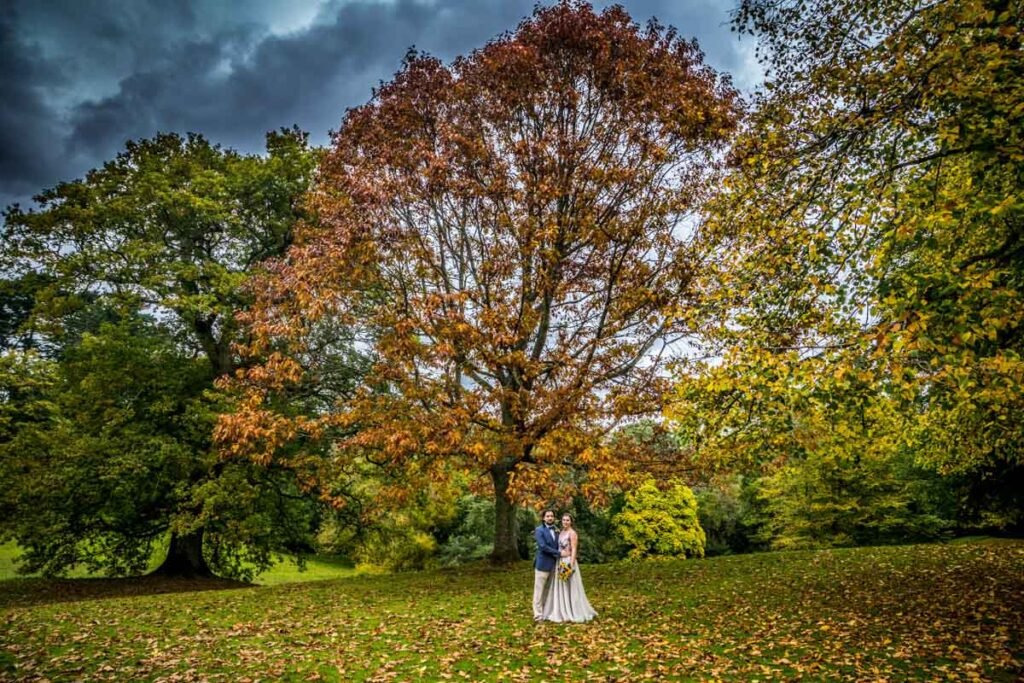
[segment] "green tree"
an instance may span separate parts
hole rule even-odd
[[[47,283],[35,291],[30,325],[42,330],[71,364],[55,369],[63,396],[83,355],[98,363],[96,339],[109,337],[114,328],[102,328],[102,320],[133,321],[143,312],[160,323],[133,328],[133,344],[153,355],[148,362],[180,377],[157,385],[157,393],[141,398],[148,405],[191,406],[183,412],[168,408],[176,431],[158,430],[145,416],[150,408],[112,408],[110,425],[100,426],[108,413],[88,417],[62,404],[49,421],[61,424],[61,438],[36,445],[46,452],[50,473],[37,479],[51,481],[55,491],[90,479],[90,491],[110,505],[100,517],[140,543],[153,534],[172,532],[164,572],[209,575],[211,562],[232,573],[242,567],[223,543],[246,538],[261,550],[252,557],[265,564],[271,541],[263,526],[237,520],[206,533],[214,519],[230,520],[232,507],[253,511],[264,492],[271,501],[299,495],[294,484],[283,484],[278,473],[226,467],[213,452],[209,439],[210,417],[197,414],[199,393],[238,367],[231,345],[242,340],[235,316],[248,305],[249,296],[239,285],[265,258],[282,254],[291,242],[296,223],[306,215],[301,203],[318,159],[305,134],[293,129],[267,134],[267,155],[242,155],[210,143],[201,136],[164,134],[128,145],[118,157],[79,180],[63,183],[38,195],[39,210],[7,209],[0,258],[4,271],[23,281],[35,273]],[[96,545],[75,541],[74,511],[46,496],[54,520],[48,531],[65,524],[68,534],[53,533],[30,552],[31,562],[53,572]],[[98,383],[92,390],[98,406],[115,399],[114,387],[136,396],[128,372],[144,372],[147,363],[126,342],[117,347],[126,354],[120,371],[114,359],[108,373],[94,366],[83,375]],[[124,450],[132,463],[118,476],[92,477],[84,466],[109,448]],[[95,555],[112,572],[127,570],[110,552]],[[8,472],[20,472],[25,466],[17,452],[8,451]],[[94,439],[90,458],[79,458],[82,439]],[[17,503],[29,510],[34,500],[27,492]],[[30,430],[20,436],[30,439],[43,436]],[[149,494],[134,485],[148,482]],[[135,569],[137,554],[128,553]]]
[[[32,314],[35,307],[36,294],[49,285],[49,279],[40,273],[30,271],[18,277],[0,279],[0,350],[17,349],[22,351],[38,347],[40,342],[39,333],[32,325]]]
[[[637,558],[648,556],[679,556],[704,557],[706,537],[698,519],[696,498],[690,488],[675,480],[669,482],[667,488],[660,490],[653,480],[648,480],[634,490],[626,493],[623,509],[612,519],[616,530],[630,548],[628,557]]]
[[[851,458],[848,453],[815,451],[803,461],[794,461],[763,479],[761,491],[767,515],[766,533],[773,548],[812,548],[932,540],[942,537],[954,529],[955,521],[951,517],[955,510],[948,499],[949,486],[944,484],[934,472],[915,467],[910,458],[870,453]]]
[[[951,486],[934,471],[915,465],[913,456],[901,442],[901,418],[895,413],[895,400],[871,397],[857,403],[850,401],[814,404],[812,409],[793,416],[796,427],[777,468],[761,480],[759,493],[767,514],[766,534],[775,548],[857,545],[934,539],[953,529],[955,510]]]
[[[219,464],[209,444],[217,406],[209,400],[210,375],[206,361],[185,354],[150,321],[135,317],[88,332],[56,362],[33,354],[6,354],[2,377],[6,387],[16,387],[21,396],[4,404],[9,421],[0,451],[5,516],[4,531],[19,542],[23,570],[58,574],[76,563],[112,574],[141,573],[167,540],[168,531],[184,535],[203,528],[208,544],[204,564],[221,575],[246,576],[270,562],[269,552],[310,547],[316,512],[313,502],[300,496],[292,475],[238,463]]]
[[[179,336],[179,341],[205,356],[215,376],[227,374],[236,367],[230,346],[238,339],[235,314],[246,306],[248,297],[239,286],[264,259],[282,254],[291,242],[296,223],[305,215],[300,204],[316,164],[316,154],[309,148],[306,134],[294,129],[267,134],[267,156],[243,155],[212,144],[200,135],[161,134],[152,139],[128,143],[125,151],[101,168],[90,171],[85,178],[61,184],[38,195],[39,211],[10,207],[5,214],[3,261],[7,269],[19,273],[38,271],[52,280],[47,298],[36,297],[49,308],[38,312],[60,314],[59,306],[69,298],[90,292],[130,311],[140,307],[159,313]]]
[[[734,553],[741,553],[764,549],[767,545],[765,525],[767,521],[764,499],[760,494],[762,483],[761,477],[739,474],[730,474],[725,476],[713,477],[709,482],[693,488],[697,500],[699,521],[706,534],[705,552],[708,556]]]
[[[713,321],[696,321],[706,332],[708,362],[695,360],[681,366],[677,416],[702,440],[702,452],[720,461],[769,463],[785,454],[782,446],[801,425],[793,420],[813,401],[860,401],[863,394],[884,394],[901,420],[897,440],[920,462],[945,473],[988,473],[1004,479],[1023,465],[1024,422],[1015,418],[1024,408],[1024,204],[1020,190],[1024,182],[1024,69],[1021,3],[998,0],[911,2],[745,0],[736,15],[736,27],[757,37],[769,77],[731,154],[732,172],[708,210],[699,238],[720,255],[703,280]],[[703,409],[704,419],[693,418],[694,408]]]

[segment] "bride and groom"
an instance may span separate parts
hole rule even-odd
[[[587,622],[597,616],[586,597],[577,561],[578,537],[573,525],[573,517],[568,513],[563,514],[561,529],[555,527],[555,512],[547,509],[542,516],[543,524],[535,529],[534,535],[537,545],[533,607],[534,621],[573,622]]]

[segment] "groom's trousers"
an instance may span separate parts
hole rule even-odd
[[[535,569],[535,581],[533,597],[533,611],[535,619],[540,619],[543,615],[543,609],[547,591],[548,582],[551,572],[543,572]]]

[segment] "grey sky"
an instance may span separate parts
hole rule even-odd
[[[244,151],[261,151],[265,131],[295,124],[310,132],[315,143],[326,143],[328,131],[338,126],[346,108],[367,102],[373,85],[392,76],[410,45],[450,61],[514,26],[533,11],[534,0],[148,0],[0,0],[0,207],[16,201],[27,204],[33,194],[60,181],[74,178],[114,156],[128,139],[149,137],[160,131],[201,132],[211,140]],[[750,89],[760,78],[749,37],[741,42],[727,27],[734,0],[635,0],[620,2],[641,25],[653,16],[698,40],[712,66],[731,75],[738,88]]]

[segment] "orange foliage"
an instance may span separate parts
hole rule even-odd
[[[727,82],[704,65],[698,48],[657,23],[640,30],[621,7],[596,13],[587,4],[565,3],[537,10],[513,32],[450,64],[413,52],[393,80],[377,89],[371,102],[348,112],[320,168],[318,184],[310,200],[318,221],[302,227],[292,251],[251,286],[258,303],[245,317],[253,339],[244,352],[268,360],[238,373],[232,382],[250,392],[234,415],[225,416],[217,435],[232,454],[281,461],[280,447],[320,423],[339,421],[359,428],[333,446],[334,457],[371,452],[393,467],[437,458],[492,479],[500,505],[548,490],[581,465],[589,473],[588,493],[623,479],[629,464],[601,443],[608,429],[624,418],[657,411],[662,393],[660,350],[690,330],[665,312],[687,298],[698,261],[685,237],[685,220],[703,197],[715,170],[715,155],[736,123],[736,95]],[[299,360],[306,353],[309,331],[327,317],[358,328],[372,346],[376,360],[362,390],[315,419],[267,415],[271,398],[291,384],[316,381],[315,371],[299,372]]]

